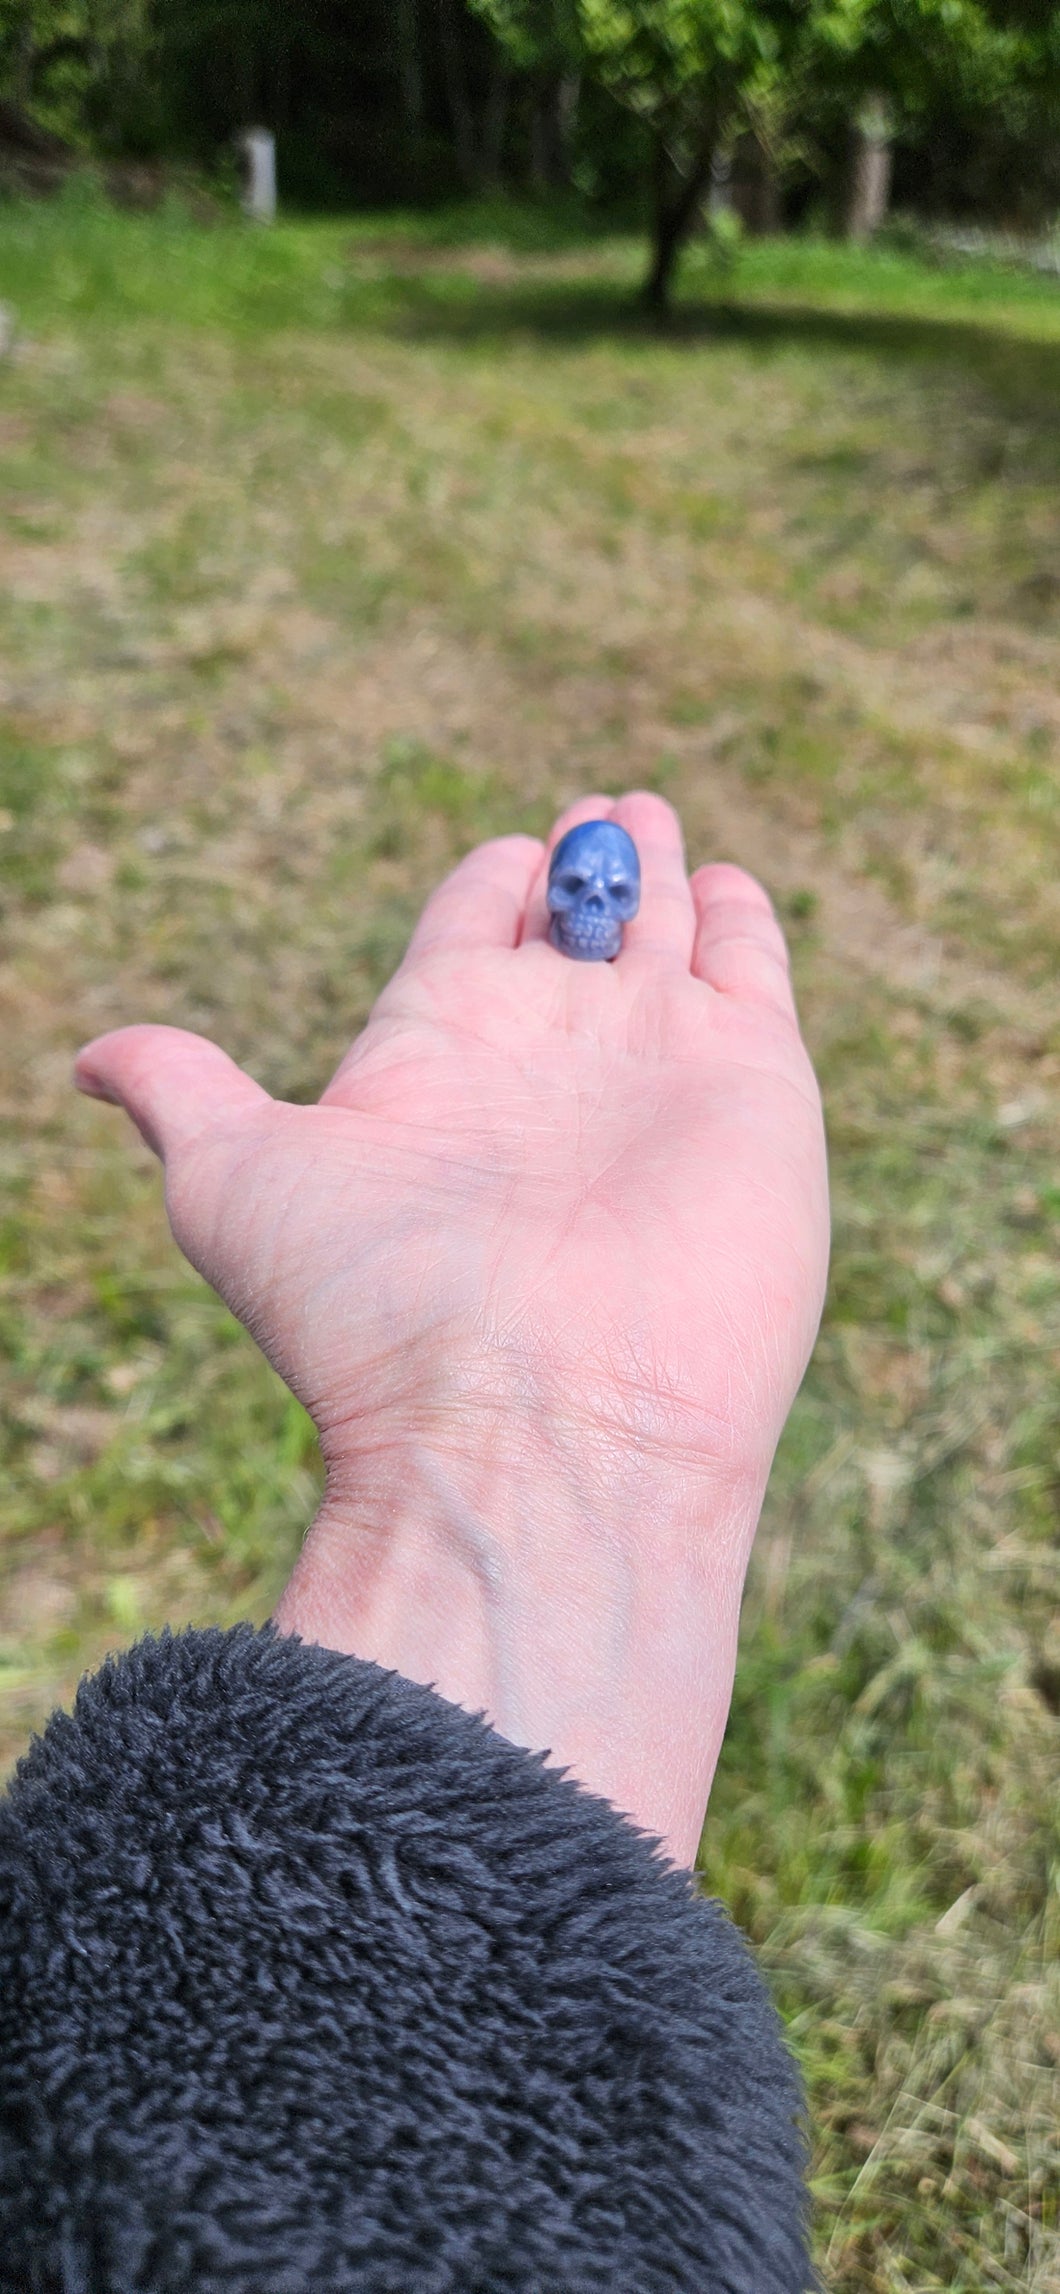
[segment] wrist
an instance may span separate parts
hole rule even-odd
[[[715,1463],[677,1471],[650,1448],[539,1407],[530,1415],[482,1410],[470,1441],[467,1416],[396,1441],[361,1434],[355,1451],[332,1448],[325,1497],[275,1616],[280,1629],[395,1669],[486,1719],[513,1742],[546,1751],[691,1864],[728,1710],[743,1576],[761,1501],[761,1487]]]

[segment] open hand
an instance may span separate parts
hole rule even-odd
[[[77,1064],[80,1088],[123,1104],[165,1163],[167,1204],[177,1242],[243,1321],[316,1421],[327,1469],[326,1498],[277,1615],[282,1627],[397,1667],[559,1759],[691,1863],[729,1703],[742,1581],[771,1459],[817,1329],[827,1261],[827,1197],[820,1101],[794,1013],[782,936],[764,892],[739,869],[717,864],[686,877],[678,821],[662,800],[644,794],[579,803],[556,826],[610,814],[631,832],[642,856],[642,906],[614,965],[573,964],[547,944],[546,854],[531,838],[504,838],[475,850],[429,900],[404,962],[316,1107],[277,1103],[205,1039],[162,1027],[125,1028],[86,1047]]]

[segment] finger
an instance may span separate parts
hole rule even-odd
[[[517,945],[532,884],[542,862],[543,848],[540,840],[519,834],[487,842],[466,856],[427,901],[403,961],[402,970],[439,951],[482,947],[513,948]]]
[[[666,801],[651,792],[636,792],[622,797],[613,808],[613,819],[629,833],[638,849],[641,871],[641,899],[637,917],[625,928],[623,954],[674,961],[687,971],[691,961],[696,929],[696,914],[685,863],[683,836],[678,816]]]
[[[269,1095],[213,1043],[196,1034],[163,1026],[142,1025],[124,1028],[93,1040],[78,1053],[73,1075],[78,1088],[88,1095],[123,1106],[147,1143],[163,1159],[221,1119],[270,1104]]]
[[[558,818],[551,832],[529,892],[521,936],[520,945],[548,940],[551,921],[547,905],[548,868],[552,853],[561,839],[571,829],[585,822],[612,818],[615,800],[604,796],[580,798],[570,805]]]
[[[698,869],[690,882],[698,920],[692,966],[693,973],[721,993],[760,1002],[794,1018],[795,1009],[786,942],[768,895],[753,877],[735,866],[718,862]]]

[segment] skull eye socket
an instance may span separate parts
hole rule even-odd
[[[625,880],[619,880],[610,884],[609,891],[612,898],[618,901],[625,901],[629,896],[631,888]]]
[[[560,889],[565,893],[575,896],[583,889],[587,879],[580,874],[570,871],[564,871],[556,880]]]

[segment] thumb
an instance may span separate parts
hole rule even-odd
[[[93,1040],[77,1054],[73,1079],[82,1093],[123,1106],[149,1146],[163,1159],[211,1127],[219,1117],[235,1115],[269,1104],[269,1095],[212,1042],[191,1032],[164,1026],[142,1025],[123,1028]]]

